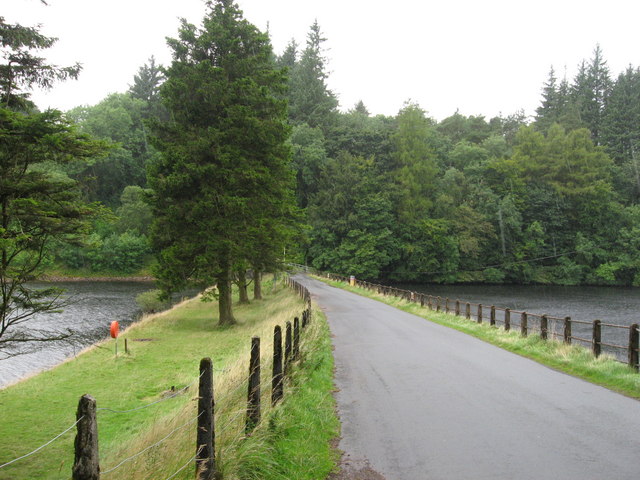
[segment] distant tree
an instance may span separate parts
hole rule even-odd
[[[134,77],[134,82],[129,89],[129,93],[134,97],[149,103],[160,102],[159,90],[164,78],[161,68],[156,64],[154,56],[151,56],[146,64],[140,67],[137,74]]]
[[[67,112],[67,117],[73,120],[81,127],[82,131],[95,137],[114,143],[107,156],[87,162],[75,162],[68,165],[67,172],[80,182],[88,201],[99,201],[114,208],[118,206],[122,190],[129,185],[146,186],[146,167],[157,153],[148,142],[144,122],[146,105],[144,101],[134,98],[127,94],[113,93],[93,107],[77,107]]]
[[[547,81],[544,85],[542,95],[541,105],[536,110],[536,115],[535,119],[537,128],[544,132],[554,123],[558,123],[562,114],[562,101],[554,69],[552,66],[549,72]]]
[[[277,64],[282,68],[286,67],[291,71],[295,66],[298,59],[298,45],[295,39],[291,39],[287,45],[282,55],[277,58]]]
[[[327,161],[328,157],[325,147],[325,138],[320,128],[311,128],[305,123],[293,127],[292,132],[291,139],[293,154],[293,163],[292,165],[296,172],[296,195],[298,204],[302,209],[308,206],[310,197],[318,191],[320,174]]]
[[[156,65],[154,56],[149,58],[148,63],[140,67],[137,73],[134,77],[134,82],[129,89],[129,94],[134,98],[143,101],[145,106],[142,113],[144,119],[166,117],[166,111],[162,105],[159,92],[161,86],[165,79],[161,66]]]
[[[132,185],[124,188],[120,200],[121,206],[115,211],[118,218],[116,225],[117,233],[133,232],[139,235],[148,235],[153,215],[149,204],[147,198],[151,196],[151,191],[137,186]]]
[[[601,132],[603,125],[604,111],[611,87],[611,81],[608,67],[599,45],[596,45],[592,58],[588,64],[583,61],[580,66],[571,89],[571,99],[579,113],[581,122],[590,130],[592,138],[597,145],[601,144]]]
[[[354,107],[352,111],[354,113],[360,114],[362,115],[369,116],[370,114],[363,101],[359,100]]]
[[[619,75],[612,88],[605,111],[601,138],[604,145],[618,166],[618,172],[617,181],[628,203],[637,202],[640,198],[640,70],[630,66],[627,70]]]
[[[173,53],[172,65],[165,70],[167,78],[160,91],[172,120],[154,126],[155,143],[163,156],[150,168],[150,181],[154,191],[152,201],[155,217],[152,233],[159,263],[156,274],[165,293],[181,288],[192,278],[207,286],[215,284],[219,292],[220,324],[234,324],[230,287],[234,268],[251,259],[252,252],[267,245],[274,251],[281,252],[286,226],[283,221],[293,204],[293,173],[290,167],[290,149],[286,142],[290,132],[286,119],[286,101],[281,99],[286,87],[285,74],[274,66],[272,50],[268,37],[242,17],[242,13],[232,0],[215,0],[207,3],[208,9],[200,29],[182,19],[178,38],[167,41]],[[274,243],[264,241],[275,231],[279,232]]]
[[[313,228],[308,253],[309,259],[314,267],[321,269],[348,273],[371,279],[380,278],[392,262],[398,258],[399,243],[394,232],[396,224],[393,212],[393,205],[383,177],[378,173],[372,160],[353,156],[343,151],[336,159],[330,159],[323,169],[318,192],[312,196],[311,203],[308,209],[309,222]]]
[[[289,85],[289,114],[293,124],[306,123],[312,128],[320,127],[324,130],[333,123],[337,111],[338,101],[335,95],[328,87],[326,83],[328,76],[326,69],[326,58],[324,57],[323,44],[326,40],[322,35],[317,20],[310,27],[305,48],[302,52],[299,60],[291,70]]]
[[[394,178],[397,189],[397,207],[398,217],[402,222],[409,223],[420,220],[428,215],[434,199],[437,170],[436,158],[429,141],[432,134],[432,126],[424,111],[415,103],[407,103],[397,116],[398,127],[392,138],[394,149],[393,157],[395,164]]]

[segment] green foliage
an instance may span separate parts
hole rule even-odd
[[[69,174],[80,182],[87,198],[92,201],[99,201],[110,206],[116,206],[124,188],[130,185],[145,187],[146,183],[146,167],[157,153],[148,143],[144,120],[148,104],[127,94],[111,94],[97,105],[90,107],[78,107],[67,112],[67,116],[77,122],[84,131],[94,136],[114,143],[107,156],[88,163],[79,163],[71,164],[68,170]]]
[[[57,255],[64,265],[73,269],[84,269],[93,272],[111,272],[123,274],[130,274],[139,270],[147,263],[150,252],[149,242],[146,236],[127,231],[121,234],[113,233],[103,238],[95,232],[86,240],[82,246],[64,245],[57,250]]]
[[[152,210],[147,200],[152,194],[151,190],[141,188],[140,186],[126,186],[121,195],[120,200],[121,206],[115,211],[118,218],[115,228],[118,233],[132,232],[141,235],[148,235],[152,219]]]
[[[309,220],[313,228],[309,253],[315,268],[349,272],[368,278],[378,278],[398,255],[398,244],[393,231],[395,226],[389,194],[384,192],[384,185],[382,177],[376,175],[373,161],[343,153],[339,159],[329,161],[320,180],[319,192],[314,196],[308,210]]]
[[[307,123],[311,128],[320,127],[325,129],[333,123],[338,104],[336,96],[327,88],[326,81],[328,75],[326,71],[326,60],[323,54],[322,44],[327,40],[322,35],[317,20],[310,27],[307,39],[306,47],[302,52],[299,60],[292,64],[295,54],[294,45],[291,45],[281,63],[289,64],[290,76],[288,93],[289,109],[289,116],[293,124]]]
[[[160,264],[155,272],[164,291],[180,289],[191,279],[210,285],[216,283],[220,291],[220,322],[234,323],[228,294],[232,267],[247,261],[259,270],[276,265],[285,246],[293,234],[296,220],[290,152],[285,94],[286,80],[284,72],[275,67],[268,37],[243,18],[238,6],[229,0],[210,1],[201,29],[183,20],[177,39],[168,39],[174,60],[166,72],[166,80],[161,89],[161,95],[172,120],[154,123],[154,143],[163,155],[150,167],[150,183],[154,191],[152,201],[155,217],[152,236]]]
[[[163,300],[161,297],[162,292],[158,289],[154,289],[138,294],[136,297],[136,302],[141,309],[145,313],[153,313],[162,311],[167,309],[170,304],[167,300]]]

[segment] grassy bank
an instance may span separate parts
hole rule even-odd
[[[267,409],[257,430],[248,440],[244,438],[244,418],[250,338],[255,335],[262,337],[263,405],[269,405],[269,379],[273,329],[300,315],[303,303],[286,288],[278,287],[263,301],[237,307],[235,311],[239,324],[233,327],[217,327],[217,305],[196,300],[188,301],[165,313],[148,317],[123,333],[119,339],[121,352],[126,337],[131,353],[114,356],[114,341],[110,340],[56,368],[0,391],[0,465],[32,451],[74,423],[78,398],[87,392],[96,398],[98,409],[98,423],[102,477],[108,479],[165,479],[186,466],[174,479],[193,479],[194,466],[189,461],[195,453],[195,427],[198,367],[201,357],[211,357],[214,365],[219,465],[225,479],[255,478],[276,479],[294,478],[307,479],[324,478],[336,462],[329,444],[338,429],[331,392],[333,367],[328,330],[324,318],[314,310],[313,322],[301,338],[303,357],[287,384],[284,402],[274,409]],[[36,454],[0,469],[0,479],[68,479],[73,461],[73,439],[75,433],[73,429]],[[124,459],[142,451],[140,455],[107,474]]]
[[[506,332],[502,329],[485,323],[479,324],[451,314],[431,311],[426,307],[392,296],[387,296],[342,282],[331,281],[318,276],[318,279],[334,286],[377,300],[436,323],[461,331],[504,349],[526,357],[553,368],[602,386],[636,399],[640,399],[640,375],[629,367],[616,361],[608,355],[602,355],[597,358],[586,348],[576,345],[567,345],[554,341],[545,341],[536,335],[524,337],[517,331]]]

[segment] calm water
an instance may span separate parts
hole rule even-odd
[[[122,328],[133,322],[139,315],[140,311],[135,301],[136,295],[153,288],[153,283],[137,282],[59,282],[54,285],[66,289],[65,297],[71,299],[71,304],[65,308],[63,313],[39,316],[27,322],[25,326],[54,332],[69,329],[79,333],[70,341],[50,342],[38,344],[37,350],[11,358],[0,360],[0,388],[35,372],[54,366],[67,358],[76,354],[85,347],[109,336],[109,328],[112,321],[117,320]],[[44,287],[51,284],[33,284]]]
[[[563,318],[568,315],[574,320],[589,322],[599,318],[603,323],[627,325],[640,322],[640,288],[612,287],[566,286],[456,285],[401,285],[397,287],[449,299],[452,310],[458,298],[461,302],[480,303],[484,306],[483,316],[488,319],[490,305],[500,307]],[[628,342],[628,329],[602,328],[603,342],[626,346]],[[575,324],[572,329],[574,335],[591,339],[591,326]],[[626,359],[626,351],[604,348],[610,353],[615,354],[621,360]],[[555,328],[557,333],[562,334],[562,325],[549,325]],[[519,316],[512,315],[512,323],[519,325]],[[502,320],[503,312],[497,314],[498,321]],[[477,311],[472,307],[472,315]]]

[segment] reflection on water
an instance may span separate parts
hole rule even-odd
[[[0,361],[0,387],[4,386],[37,371],[54,366],[68,357],[77,353],[83,348],[109,336],[109,326],[112,321],[117,320],[123,328],[132,323],[138,316],[140,312],[134,298],[139,294],[152,288],[154,284],[143,282],[58,282],[54,285],[66,289],[65,298],[70,298],[71,304],[61,313],[37,316],[27,322],[24,326],[55,332],[71,330],[79,333],[70,341],[51,342],[36,344],[31,352]],[[52,284],[34,283],[35,287],[46,287]]]
[[[589,322],[598,319],[604,323],[628,326],[635,323],[640,323],[640,288],[625,287],[561,286],[485,285],[404,285],[397,287],[450,299],[452,306],[457,298],[462,302],[482,304],[485,308],[483,314],[488,318],[490,305],[499,307],[562,318],[568,316],[575,320]],[[602,342],[628,346],[628,329],[602,328]],[[574,324],[572,329],[574,335],[582,338],[591,339],[592,326]],[[620,360],[626,360],[626,350],[605,348],[603,350],[615,355]],[[556,333],[562,336],[562,325],[552,324],[549,328],[554,328]],[[520,321],[518,316],[511,320],[516,324]],[[503,317],[499,315],[498,320]]]

